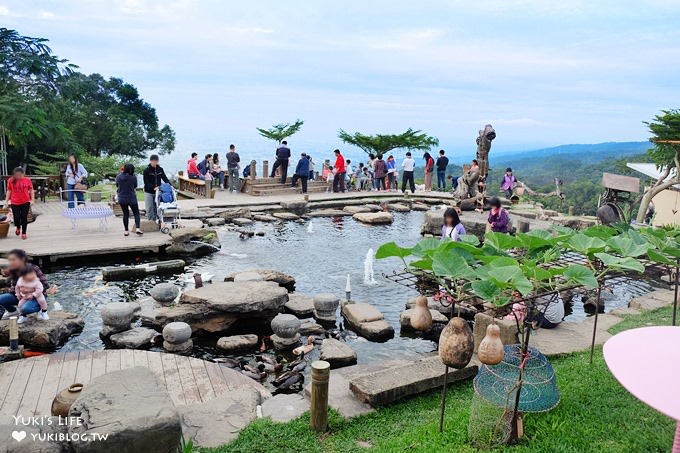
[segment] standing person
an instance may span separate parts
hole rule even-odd
[[[449,159],[445,156],[445,152],[443,149],[439,151],[439,156],[436,162],[437,178],[437,185],[439,190],[444,191],[446,190],[446,174],[447,168],[449,164]]]
[[[236,152],[236,148],[234,144],[230,144],[229,148],[229,152],[227,154],[227,159],[229,192],[231,193],[235,191],[239,192],[240,190],[239,169],[240,163],[240,155]]]
[[[7,292],[0,295],[0,305],[4,310],[1,320],[6,320],[13,316],[19,316],[18,322],[22,323],[26,321],[26,316],[33,313],[39,313],[38,318],[45,320],[49,319],[46,312],[42,314],[40,303],[34,299],[30,299],[18,310],[19,299],[17,292],[17,283],[21,273],[28,268],[32,269],[43,288],[43,295],[54,294],[57,288],[50,288],[47,280],[44,274],[39,267],[28,262],[27,256],[24,250],[18,249],[12,249],[7,256],[7,267],[2,270],[2,275],[10,278],[10,286]]]
[[[197,153],[193,152],[190,159],[187,162],[187,174],[188,178],[193,179],[200,179],[204,180],[205,176],[201,174],[197,164],[198,157]]]
[[[382,155],[383,154],[378,154],[377,158],[374,163],[374,175],[376,182],[376,187],[378,191],[385,190],[385,179],[387,175],[387,167]]]
[[[291,151],[286,141],[285,140],[281,142],[281,144],[276,151],[276,160],[273,166],[270,177],[274,178],[276,174],[277,169],[281,168],[281,184],[286,184],[288,168],[289,164],[289,160],[291,156]]]
[[[309,170],[309,164],[310,162],[305,153],[302,153],[300,159],[297,164],[295,172],[292,178],[292,188],[296,188],[298,179],[301,181],[302,191],[303,195],[307,193],[307,184],[310,171]]]
[[[84,191],[80,190],[75,190],[77,184],[83,184],[83,180],[88,176],[88,174],[85,168],[78,160],[76,155],[72,154],[69,157],[69,163],[66,168],[65,173],[67,188],[67,192],[68,208],[74,208],[74,195],[77,197],[78,205],[84,205],[85,203]]]
[[[333,192],[345,192],[345,174],[346,170],[344,157],[341,153],[339,149],[335,149],[334,152],[336,158],[334,166],[333,188]]]
[[[513,189],[517,181],[516,177],[513,174],[512,168],[508,167],[505,173],[501,182],[501,190],[504,192],[507,199],[510,199],[512,196]]]
[[[314,181],[315,179],[315,164],[311,156],[312,155],[307,155],[307,159],[309,160],[309,173],[308,180],[310,181]]]
[[[144,196],[147,219],[153,221],[158,220],[157,211],[157,207],[155,202],[156,192],[159,188],[162,182],[170,183],[168,178],[163,169],[159,164],[159,156],[155,154],[151,155],[149,165],[143,170]]]
[[[28,218],[30,207],[34,202],[35,193],[31,180],[25,176],[23,167],[17,167],[13,170],[13,174],[7,183],[6,204],[11,207],[12,212],[16,229],[14,234],[21,237],[22,240],[27,239],[27,230]]]
[[[403,173],[402,180],[402,193],[405,193],[408,182],[411,193],[415,193],[415,186],[414,175],[415,161],[412,157],[411,152],[407,152],[405,158],[402,163],[402,169]]]
[[[425,152],[423,158],[425,161],[425,191],[432,191],[432,185],[434,170],[434,161],[429,152]]]
[[[460,220],[457,210],[454,208],[447,208],[444,214],[444,224],[442,228],[441,237],[442,241],[447,238],[457,242],[461,241],[460,236],[467,234],[463,225]]]
[[[371,186],[372,190],[377,188],[374,174],[374,167],[376,159],[376,156],[372,154],[369,154],[369,159],[367,163],[368,171],[371,177]]]
[[[488,201],[491,208],[488,218],[488,225],[490,230],[494,232],[506,233],[510,233],[510,223],[509,216],[506,210],[502,207],[500,199],[497,197],[493,197]]]
[[[387,174],[387,187],[389,191],[396,189],[396,162],[393,155],[389,155],[386,162]]]
[[[224,188],[225,176],[224,170],[222,168],[219,159],[219,154],[215,152],[212,156],[212,163],[210,171],[212,176],[213,185],[214,187],[214,181],[217,180],[219,190],[222,190]]]
[[[124,171],[117,175],[116,179],[118,203],[120,204],[123,214],[124,236],[129,236],[129,214],[131,209],[134,216],[135,226],[135,232],[138,236],[143,234],[140,228],[140,216],[138,204],[136,196],[137,180],[134,171],[134,166],[129,163],[124,166]]]

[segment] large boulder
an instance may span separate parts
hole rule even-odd
[[[443,210],[436,210],[425,212],[423,223],[421,227],[421,234],[426,235],[434,235],[436,236],[441,235],[441,232],[443,224]]]
[[[320,350],[320,359],[329,362],[332,369],[357,364],[357,354],[350,346],[343,342],[332,338],[323,340]]]
[[[53,349],[60,346],[73,335],[79,333],[84,328],[84,320],[74,313],[65,311],[53,311],[49,313],[50,319],[46,321],[37,319],[34,315],[29,315],[26,322],[20,325],[19,332],[19,340],[21,344],[35,348],[46,349]],[[9,344],[9,320],[4,321],[0,321],[0,344]]]
[[[220,244],[215,230],[206,228],[180,228],[170,230],[170,235],[173,241],[172,245],[166,248],[166,253],[173,255],[206,255],[220,250]]]
[[[280,286],[285,288],[290,292],[294,291],[296,282],[295,278],[288,274],[274,270],[266,269],[251,269],[249,270],[241,271],[227,275],[224,280],[226,282],[234,281],[236,275],[246,273],[256,273],[260,275],[264,281],[275,282]]]
[[[394,219],[392,214],[388,212],[367,212],[365,213],[357,213],[353,215],[354,219],[360,222],[373,225],[390,224],[392,223]]]
[[[145,367],[134,367],[124,370],[111,372],[96,378],[84,387],[80,395],[69,411],[69,417],[77,417],[82,423],[71,423],[68,428],[70,436],[79,435],[80,441],[71,443],[74,452],[103,452],[134,453],[143,451],[165,453],[176,452],[182,435],[180,417],[166,389],[157,380],[151,371]],[[91,435],[96,433],[109,435],[104,441]]]

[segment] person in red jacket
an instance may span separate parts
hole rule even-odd
[[[21,233],[21,239],[27,239],[27,231],[28,217],[31,205],[34,203],[34,198],[35,194],[31,179],[25,177],[25,173],[23,167],[18,167],[13,170],[13,176],[7,180],[6,204],[11,207],[12,212],[16,229],[15,233],[18,237]]]
[[[339,149],[334,150],[336,158],[334,169],[333,188],[333,192],[345,192],[345,175],[346,169],[344,155],[343,157]]]
[[[197,160],[198,154],[194,152],[191,154],[191,158],[187,162],[187,176],[191,179],[205,179],[205,176],[203,176],[198,168],[197,164]]]

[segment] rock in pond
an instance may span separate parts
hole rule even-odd
[[[401,313],[400,318],[400,323],[402,330],[414,330],[411,325],[410,320],[411,316],[413,312],[413,309],[407,309]],[[447,324],[448,320],[447,316],[436,310],[430,309],[430,313],[432,317],[432,322],[434,323]]]
[[[383,314],[370,304],[364,303],[345,303],[342,307],[342,313],[346,320],[349,327],[359,335],[373,341],[385,341],[394,337],[394,329],[384,318]]]
[[[275,217],[271,215],[267,214],[253,214],[253,220],[259,221],[262,222],[275,222],[280,220]]]
[[[73,335],[82,331],[85,323],[77,314],[65,311],[49,311],[50,320],[46,321],[36,319],[35,315],[29,315],[26,322],[20,325],[19,330],[19,340],[21,344],[32,347],[44,349],[53,349],[63,344],[69,338]],[[4,321],[0,321],[0,344],[9,344],[9,320]]]
[[[137,278],[144,278],[149,275],[153,274],[174,273],[183,272],[186,264],[182,259],[173,259],[136,265],[108,266],[102,268],[102,276],[104,281],[108,281],[131,280]]]
[[[311,218],[324,217],[341,217],[350,216],[353,214],[343,210],[333,209],[320,209],[322,210],[317,210],[310,212],[307,216]]]
[[[173,452],[177,450],[182,434],[182,428],[179,414],[164,386],[160,384],[150,370],[145,367],[135,367],[123,370],[111,372],[98,377],[85,386],[77,400],[70,409],[69,416],[78,417],[83,421],[79,424],[73,423],[68,426],[69,434],[81,437],[81,442],[74,442],[70,445],[76,453],[99,451],[114,451],[118,453],[157,452]],[[88,436],[93,433],[106,433],[109,437],[104,441]]]
[[[216,217],[212,218],[208,218],[206,221],[207,225],[211,226],[211,227],[224,225],[227,221],[223,218],[219,217]]]
[[[238,226],[247,226],[252,224],[254,222],[250,219],[246,218],[236,218],[231,220],[232,223]]]
[[[220,244],[215,230],[206,228],[180,228],[178,229],[172,229],[169,233],[173,241],[172,245],[166,248],[166,253],[172,255],[206,255],[220,250]]]
[[[313,316],[314,309],[313,298],[304,296],[292,293],[294,294],[289,294],[289,300],[284,306],[285,310],[290,313],[300,318],[305,318]]]
[[[176,285],[169,283],[159,283],[154,286],[149,292],[150,296],[156,301],[163,305],[167,305],[171,304],[176,300],[180,293],[180,289]]]
[[[220,212],[217,216],[222,218],[226,221],[230,221],[237,218],[244,218],[249,219],[253,217],[250,210],[246,208],[238,208],[240,209],[225,210],[227,211]]]
[[[155,330],[143,327],[137,327],[127,331],[111,335],[109,338],[110,342],[117,348],[134,349],[139,349],[148,348],[151,344],[153,338],[159,335]]]
[[[259,341],[258,336],[253,334],[247,334],[243,335],[238,335],[223,337],[219,338],[217,342],[217,348],[226,353],[231,353],[248,350],[253,350],[258,347]]]
[[[324,339],[320,349],[320,359],[329,362],[332,369],[357,364],[357,354],[350,346],[343,342],[336,339],[328,338],[330,339]]]
[[[373,225],[390,224],[392,223],[394,219],[392,214],[388,212],[368,212],[364,213],[357,213],[353,215],[354,219],[362,223],[371,224]]]
[[[256,272],[249,271],[247,272],[242,272],[235,275],[233,280],[234,282],[257,281],[262,281],[264,280],[262,276],[258,273]]]
[[[285,201],[280,203],[281,206],[284,210],[289,211],[299,216],[303,215],[307,210],[307,201]]]
[[[372,212],[372,208],[365,206],[358,205],[360,206],[345,206],[343,209],[344,212],[351,214]]]
[[[405,204],[397,203],[393,203],[388,205],[388,209],[391,211],[396,212],[400,212],[402,213],[411,211],[411,207]]]
[[[115,333],[123,332],[131,328],[131,323],[135,316],[135,309],[136,305],[124,302],[113,302],[104,305],[100,310],[100,314],[102,319],[103,325],[100,334],[103,337],[107,337]]]
[[[415,202],[417,203],[412,203],[411,208],[414,211],[429,211],[431,207],[423,203],[421,203]]]
[[[332,294],[318,294],[313,298],[314,312],[314,317],[316,320],[325,324],[335,324],[336,320],[336,312],[340,302],[340,299],[336,296]]]
[[[259,274],[264,281],[275,282],[280,286],[285,288],[290,292],[294,291],[296,281],[293,276],[275,270],[265,269],[251,269],[227,275],[224,280],[225,282],[234,281],[235,276],[242,273],[251,273],[251,272]]]
[[[289,212],[278,212],[273,214],[274,217],[278,219],[283,220],[292,221],[300,219],[301,218],[297,215],[293,213]]]
[[[304,336],[309,336],[313,335],[318,336],[323,336],[325,332],[324,327],[319,324],[313,319],[307,319],[302,321],[300,328],[300,334]]]

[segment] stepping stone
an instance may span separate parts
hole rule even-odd
[[[290,212],[277,212],[279,213],[274,213],[273,216],[278,219],[290,221],[298,220],[300,217],[297,215]]]
[[[283,305],[286,311],[300,318],[305,318],[313,316],[314,309],[313,300],[312,298],[297,294],[290,294],[288,302]]]
[[[388,204],[388,208],[390,211],[397,212],[410,212],[411,208],[407,205],[402,204],[398,203]]]
[[[179,296],[180,292],[179,287],[173,284],[169,283],[158,283],[149,291],[149,295],[156,301],[163,305],[168,305],[175,301],[175,299]]]
[[[392,223],[394,219],[392,214],[388,212],[371,212],[369,213],[357,213],[353,215],[353,218],[359,222],[373,225],[390,224]]]
[[[246,218],[234,218],[236,219],[232,219],[231,222],[238,226],[247,226],[252,224],[254,222],[250,219]]]
[[[299,331],[300,335],[305,336],[323,336],[325,332],[325,328],[321,325],[317,323],[314,319],[306,319],[308,320],[303,320]]]
[[[414,211],[429,211],[430,209],[431,208],[427,205],[422,203],[414,203],[411,205],[411,209]]]
[[[82,330],[85,324],[84,320],[75,313],[64,311],[49,311],[50,320],[46,321],[37,319],[34,314],[27,316],[27,321],[19,326],[19,340],[22,345],[43,349],[53,349],[63,344],[69,338]],[[9,344],[9,320],[4,321],[0,321],[0,344],[6,345]]]
[[[262,403],[262,416],[271,418],[275,422],[285,423],[293,419],[297,418],[310,409],[310,401],[300,394],[278,394],[266,400]]]
[[[333,209],[323,209],[319,210],[313,211],[307,214],[307,217],[313,218],[322,217],[339,217],[350,216],[353,214],[343,210]]]
[[[243,335],[238,335],[223,337],[219,338],[217,342],[217,348],[226,353],[232,353],[247,350],[254,349],[258,346],[259,342],[258,336],[253,334],[247,334]]]
[[[283,210],[290,211],[298,215],[301,215],[306,212],[307,208],[307,201],[284,201],[280,203]]]
[[[279,220],[275,217],[271,215],[265,214],[253,214],[252,218],[257,221],[264,222],[275,222]]]
[[[144,327],[137,327],[130,330],[123,332],[111,335],[110,340],[113,345],[118,348],[131,349],[136,349],[147,348],[151,343],[155,336],[160,335],[155,330]]]
[[[216,215],[226,220],[224,221],[230,221],[237,218],[244,218],[251,219],[252,215],[250,210],[246,208],[241,208],[237,209],[234,209],[223,211]]]
[[[224,218],[218,217],[214,217],[216,218],[210,218],[206,220],[206,223],[210,226],[220,226],[225,225],[226,221]]]
[[[182,228],[203,228],[204,224],[202,220],[198,219],[182,219],[180,224]]]
[[[351,214],[372,212],[373,211],[370,207],[364,206],[345,206],[343,209],[344,212]]]
[[[253,271],[245,271],[247,272],[242,272],[235,275],[233,281],[236,282],[259,281],[263,281],[264,280],[262,276],[258,273]]]
[[[345,343],[335,339],[329,338],[331,339],[325,339],[322,344],[320,350],[320,359],[330,363],[331,369],[333,369],[356,364],[357,360],[357,354],[350,346]]]
[[[413,330],[411,324],[410,319],[414,309],[407,309],[401,313],[400,318],[400,322],[402,330]],[[448,322],[448,318],[444,315],[438,311],[430,309],[431,314],[433,323],[444,323],[444,324]]]
[[[394,329],[390,324],[385,321],[382,313],[374,307],[366,303],[347,303],[342,306],[341,312],[347,321],[349,327],[361,336],[373,341],[386,341],[394,336]]]
[[[351,391],[359,401],[369,404],[374,407],[386,405],[413,395],[428,391],[443,385],[445,369],[438,356],[434,355],[405,365],[399,365],[357,377],[349,379],[349,387]],[[475,363],[471,362],[467,367],[459,370],[449,368],[448,382],[452,383],[471,378],[476,375],[479,366]]]

